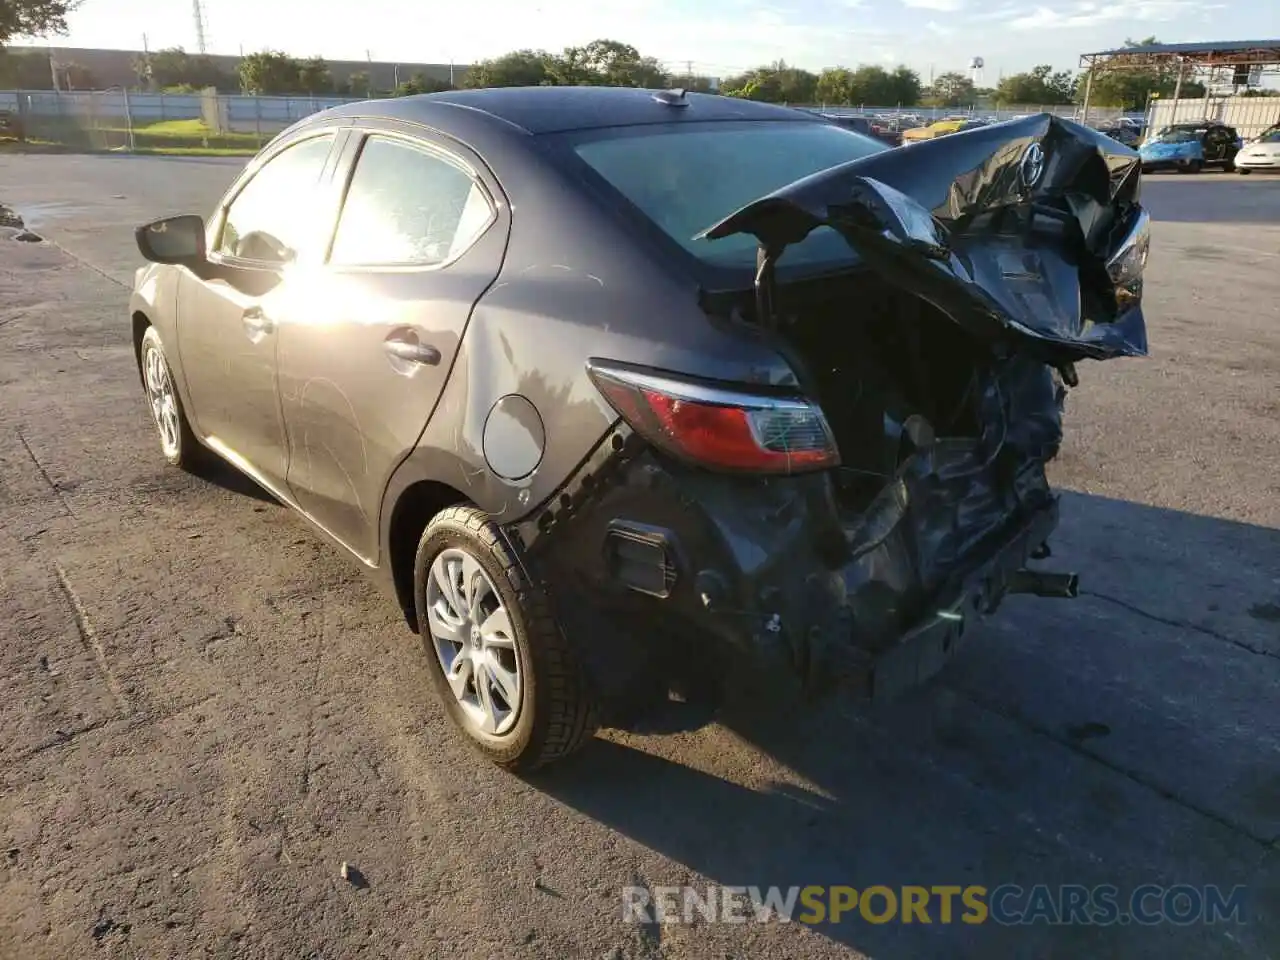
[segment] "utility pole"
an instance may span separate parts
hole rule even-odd
[[[192,6],[198,52],[202,56],[207,54],[206,28],[201,0],[192,0]]]

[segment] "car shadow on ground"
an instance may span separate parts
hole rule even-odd
[[[219,487],[229,492],[275,506],[281,506],[280,501],[273,495],[248,476],[217,456],[210,454],[199,466],[195,473],[200,479]]]
[[[1277,224],[1280,208],[1280,175],[1253,173],[1246,175],[1214,169],[1191,175],[1172,172],[1143,175],[1142,202],[1156,222],[1212,223]]]
[[[1280,682],[1280,602],[1274,575],[1280,531],[1079,494],[1067,494],[1054,563],[1079,569],[1086,595],[1075,601],[1012,599],[934,683],[885,708],[836,703],[766,710],[731,705],[722,711],[709,749],[702,734],[663,741],[598,738],[581,756],[535,784],[568,806],[695,872],[713,884],[752,886],[919,886],[1115,884],[1124,894],[1143,883],[1245,885],[1247,925],[1006,925],[961,923],[958,900],[952,924],[942,923],[934,900],[932,924],[871,923],[854,909],[837,924],[818,924],[820,934],[875,957],[1049,956],[1268,956],[1280,945],[1274,873],[1280,866],[1280,722],[1273,709]],[[684,875],[636,879],[649,886],[690,882]],[[658,944],[664,928],[651,922],[640,933]],[[744,747],[753,760],[724,768]]]

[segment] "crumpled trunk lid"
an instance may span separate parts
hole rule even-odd
[[[1105,135],[1075,123],[1046,114],[960,133],[900,150],[882,152],[810,176],[754,201],[703,232],[709,240],[747,232],[760,242],[759,308],[767,313],[771,302],[772,268],[785,249],[820,227],[833,227],[867,264],[899,287],[926,300],[976,336],[1061,366],[1080,359],[1146,355],[1147,340],[1139,290],[1119,289],[1115,259],[1134,232],[1146,227],[1139,201],[1141,164],[1137,153]]]

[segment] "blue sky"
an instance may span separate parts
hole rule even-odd
[[[1280,37],[1280,3],[1270,0],[841,0],[561,0],[454,0],[441,4],[408,4],[401,0],[365,0],[340,4],[327,0],[205,0],[211,51],[232,53],[274,47],[298,56],[321,55],[331,59],[362,59],[368,50],[375,59],[463,63],[522,47],[557,49],[604,36],[625,41],[675,67],[690,60],[699,72],[723,76],[778,57],[807,68],[865,63],[909,64],[927,80],[931,71],[963,70],[974,55],[986,59],[985,82],[1047,62],[1060,69],[1077,67],[1078,53],[1120,46],[1126,37],[1156,36],[1167,42]],[[195,50],[193,22],[187,0],[161,4],[153,0],[86,0],[70,19],[71,34],[60,45],[140,48],[144,29],[151,48],[179,45]]]

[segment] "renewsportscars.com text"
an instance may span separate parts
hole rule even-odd
[[[1145,884],[1124,892],[1114,885],[1035,885],[1027,887],[1006,884],[989,888],[981,885],[871,886],[859,889],[851,886],[758,887],[754,886],[683,886],[627,887],[623,889],[622,919],[627,922],[644,923],[741,923],[796,922],[812,925],[850,921],[871,923],[936,924],[1068,925],[1159,924],[1189,925],[1245,922],[1244,907],[1247,891],[1244,887]]]

